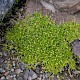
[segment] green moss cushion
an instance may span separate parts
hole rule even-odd
[[[16,49],[18,53],[21,58],[22,61],[28,63],[26,64],[30,64],[33,69],[38,63],[43,62],[43,68],[44,70],[54,72],[52,73],[56,74],[61,71],[64,66],[66,66],[67,62],[69,64],[69,68],[74,69],[75,69],[75,61],[71,58],[73,57],[73,53],[71,52],[71,48],[69,46],[68,42],[70,42],[74,40],[75,39],[80,38],[80,33],[79,31],[80,25],[76,23],[70,22],[71,23],[66,23],[58,25],[55,25],[55,23],[50,21],[50,19],[46,16],[42,16],[42,14],[40,14],[36,13],[32,15],[19,22],[17,22],[17,23],[11,30],[6,32],[6,37],[5,37],[7,41],[9,41],[10,42],[6,45],[5,43],[5,49],[7,45],[9,48],[10,49],[14,48]]]

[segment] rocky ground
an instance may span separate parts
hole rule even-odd
[[[3,51],[3,49],[2,45],[5,41],[3,37],[5,34],[1,31],[6,31],[2,29],[6,29],[4,28],[1,29],[0,47],[0,80],[47,80],[49,76],[51,78],[48,80],[59,80],[57,79],[62,80],[80,80],[80,60],[79,58],[75,58],[76,62],[77,67],[78,66],[76,70],[75,71],[71,71],[71,74],[68,73],[68,66],[64,67],[62,71],[62,73],[60,73],[57,75],[56,75],[53,77],[52,73],[43,73],[41,70],[41,65],[38,65],[35,70],[31,69],[29,71],[26,67],[27,64],[23,63],[18,61],[16,57],[17,53],[13,50],[9,51],[11,50],[7,51]],[[37,12],[41,12],[44,14],[42,15],[48,14],[51,18],[51,20],[55,21],[56,24],[60,24],[60,23],[72,21],[80,23],[80,13],[79,11],[73,14],[71,14],[65,11],[66,12],[62,11],[59,11],[61,10],[57,9],[49,3],[50,4],[48,4],[44,2],[42,2],[38,0],[27,0],[25,1],[27,2],[18,9],[14,11],[16,12],[12,11],[13,13],[14,14],[9,16],[11,17],[6,18],[5,17],[3,22],[5,23],[6,21],[6,25],[10,27],[12,27],[15,23],[16,17],[19,20],[25,17],[30,14],[33,14],[36,10]],[[75,40],[72,44],[72,48],[73,52],[78,53],[79,56],[80,50],[80,42],[79,40]],[[48,6],[50,7],[47,7]]]

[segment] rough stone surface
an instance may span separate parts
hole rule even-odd
[[[40,1],[43,6],[50,11],[53,11],[51,12],[55,13],[55,9],[53,5],[42,0]]]
[[[19,65],[21,69],[21,70],[25,70],[26,68],[26,64],[22,64],[20,61]]]
[[[72,51],[75,55],[80,56],[80,40],[78,38],[76,41],[75,39],[72,43]]]
[[[0,0],[0,19],[2,19],[7,12],[12,6],[15,0]]]
[[[27,80],[32,80],[37,78],[37,75],[33,70],[29,69],[31,70],[26,70],[25,74],[24,75],[24,79]]]
[[[56,2],[57,8],[58,9],[61,11],[65,11],[69,13],[73,14],[80,10],[80,0],[66,0],[62,2],[57,1],[59,2]]]

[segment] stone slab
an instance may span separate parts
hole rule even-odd
[[[71,14],[73,14],[80,10],[80,0],[66,0],[62,2],[57,1],[56,3],[57,7],[58,10],[67,12]]]

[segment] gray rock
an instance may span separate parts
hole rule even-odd
[[[6,57],[8,55],[6,54],[8,53],[4,52],[1,54]]]
[[[37,75],[33,70],[29,69],[31,70],[26,70],[26,71],[24,75],[24,79],[27,80],[32,80],[38,77],[37,76]]]
[[[10,80],[8,79],[12,79],[13,78],[9,75],[7,75],[6,78],[6,79]]]
[[[15,72],[14,71],[10,71],[8,75],[10,75],[11,79],[13,76],[14,74],[15,76]]]
[[[14,71],[14,69],[11,69],[11,71]]]
[[[17,66],[16,65],[14,60],[12,63],[13,63],[13,67]]]
[[[6,71],[2,68],[0,68],[0,73],[4,73]]]
[[[0,56],[2,56],[2,53],[4,52],[0,52]]]
[[[19,65],[22,70],[25,70],[26,68],[26,64],[24,62],[24,64],[20,62]]]
[[[5,70],[9,69],[7,61],[6,60],[2,66]]]
[[[46,80],[53,74],[49,73],[45,72],[47,73],[43,73],[39,75],[41,76],[37,79],[42,80]]]
[[[61,11],[65,11],[69,13],[73,14],[80,10],[80,0],[66,0],[62,2],[57,1],[56,3],[57,7],[56,8]]]
[[[12,6],[15,0],[0,0],[0,19],[2,19],[7,12]]]
[[[80,57],[80,40],[76,39],[78,40],[75,40],[71,43],[72,47],[72,52],[79,57]]]
[[[16,75],[13,75],[13,80],[17,80],[16,77]]]
[[[48,3],[49,3],[53,4],[55,0],[42,0],[45,1]]]
[[[61,2],[66,0],[42,0],[48,2],[53,3],[57,1]]]
[[[16,74],[21,74],[19,73],[24,72],[20,69],[17,69],[15,70]]]
[[[4,63],[4,59],[0,58],[0,65],[3,61]]]
[[[40,65],[36,66],[35,72],[38,74],[42,73],[41,72],[42,67],[43,66]]]
[[[0,80],[6,80],[6,79],[3,75]]]
[[[78,70],[77,70],[73,71],[72,71],[75,75],[80,73],[79,72]]]
[[[55,10],[54,5],[53,5],[42,0],[40,0],[40,1],[43,6],[44,7],[54,13],[55,13]]]
[[[23,80],[23,78],[21,77],[19,77],[18,80]]]

